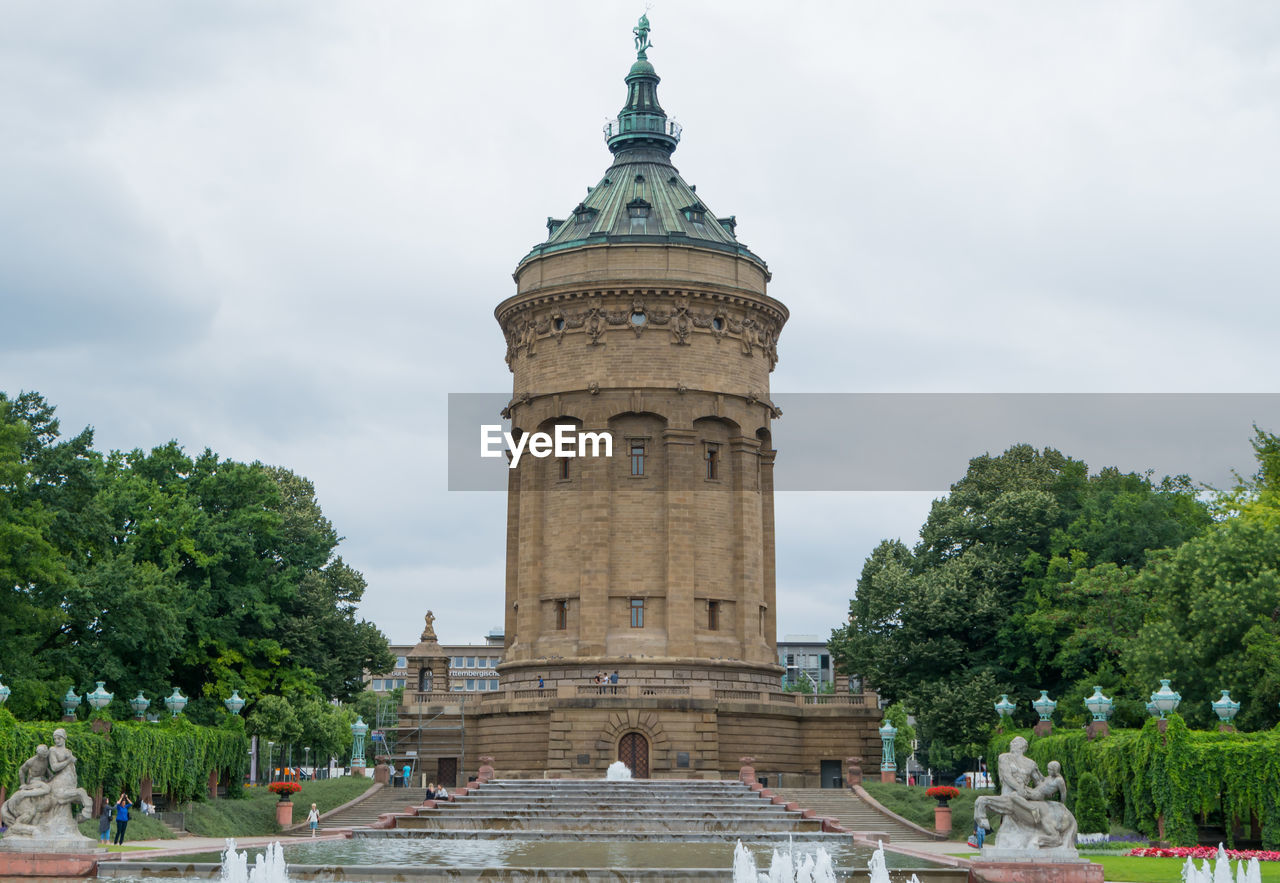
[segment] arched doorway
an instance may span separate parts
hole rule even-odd
[[[649,763],[648,742],[642,734],[635,732],[628,732],[621,737],[618,744],[618,758],[631,770],[633,778],[649,778]]]

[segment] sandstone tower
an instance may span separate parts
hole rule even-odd
[[[618,671],[621,682],[659,687],[696,681],[776,689],[781,671],[776,659],[772,417],[769,382],[787,309],[766,293],[770,275],[765,262],[736,239],[734,217],[717,217],[671,163],[681,132],[657,101],[658,74],[647,58],[647,19],[636,29],[637,59],[626,76],[626,104],[604,133],[614,161],[567,218],[547,220],[548,237],[520,261],[514,273],[517,292],[497,307],[515,387],[508,413],[516,432],[549,431],[555,423],[612,432],[613,458],[523,459],[509,477],[504,684],[514,688],[567,678],[580,683],[597,670]]]
[[[642,18],[636,33],[637,58],[626,77],[626,104],[604,133],[614,161],[569,218],[548,220],[548,237],[518,263],[515,294],[496,307],[515,387],[507,412],[516,432],[547,432],[555,423],[613,435],[612,458],[522,458],[509,475],[504,661],[498,668],[502,689],[470,698],[447,685],[429,627],[409,658],[414,690],[405,690],[400,717],[401,743],[444,782],[490,763],[502,777],[598,777],[620,759],[639,777],[716,778],[758,775],[774,784],[838,786],[848,757],[875,763],[880,751],[875,694],[807,695],[782,691],[776,655],[772,418],[769,379],[788,310],[766,293],[769,275],[765,262],[736,239],[734,218],[716,217],[670,162],[681,132],[657,102],[658,76],[646,57],[648,22]],[[617,682],[593,683],[600,671],[617,674]]]

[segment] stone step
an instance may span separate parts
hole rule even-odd
[[[592,830],[640,833],[651,832],[725,832],[756,833],[774,831],[821,831],[821,821],[817,819],[801,819],[779,820],[758,818],[700,819],[645,819],[587,820],[575,818],[530,820],[521,818],[437,819],[412,817],[396,819],[396,828],[404,830],[440,831],[447,830],[482,830],[511,831],[515,830],[572,831]]]
[[[936,839],[911,827],[895,815],[883,813],[869,805],[851,792],[832,789],[784,789],[776,793],[804,809],[812,809],[817,815],[837,818],[843,828],[854,831],[876,831],[888,833],[893,842],[931,842]]]

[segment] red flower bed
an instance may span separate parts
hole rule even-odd
[[[960,792],[958,788],[951,786],[936,786],[926,789],[926,796],[938,800],[949,800],[957,798]]]
[[[1142,857],[1163,857],[1205,859],[1217,859],[1218,851],[1216,847],[1199,846],[1195,847],[1147,848],[1134,848],[1127,855]],[[1225,849],[1228,858],[1234,860],[1244,860],[1256,858],[1260,861],[1280,861],[1280,852],[1264,850],[1243,850]]]
[[[299,792],[302,789],[299,783],[287,781],[278,781],[268,785],[269,791],[278,795],[283,799],[286,797]]]

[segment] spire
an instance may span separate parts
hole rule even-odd
[[[647,49],[652,46],[648,36],[650,29],[647,15],[642,15],[634,30],[637,58],[625,79],[628,89],[627,101],[617,118],[606,125],[604,131],[609,148],[614,153],[640,148],[659,149],[670,155],[678,145],[681,129],[679,124],[668,120],[658,101],[655,89],[660,80],[653,66],[647,59]]]

